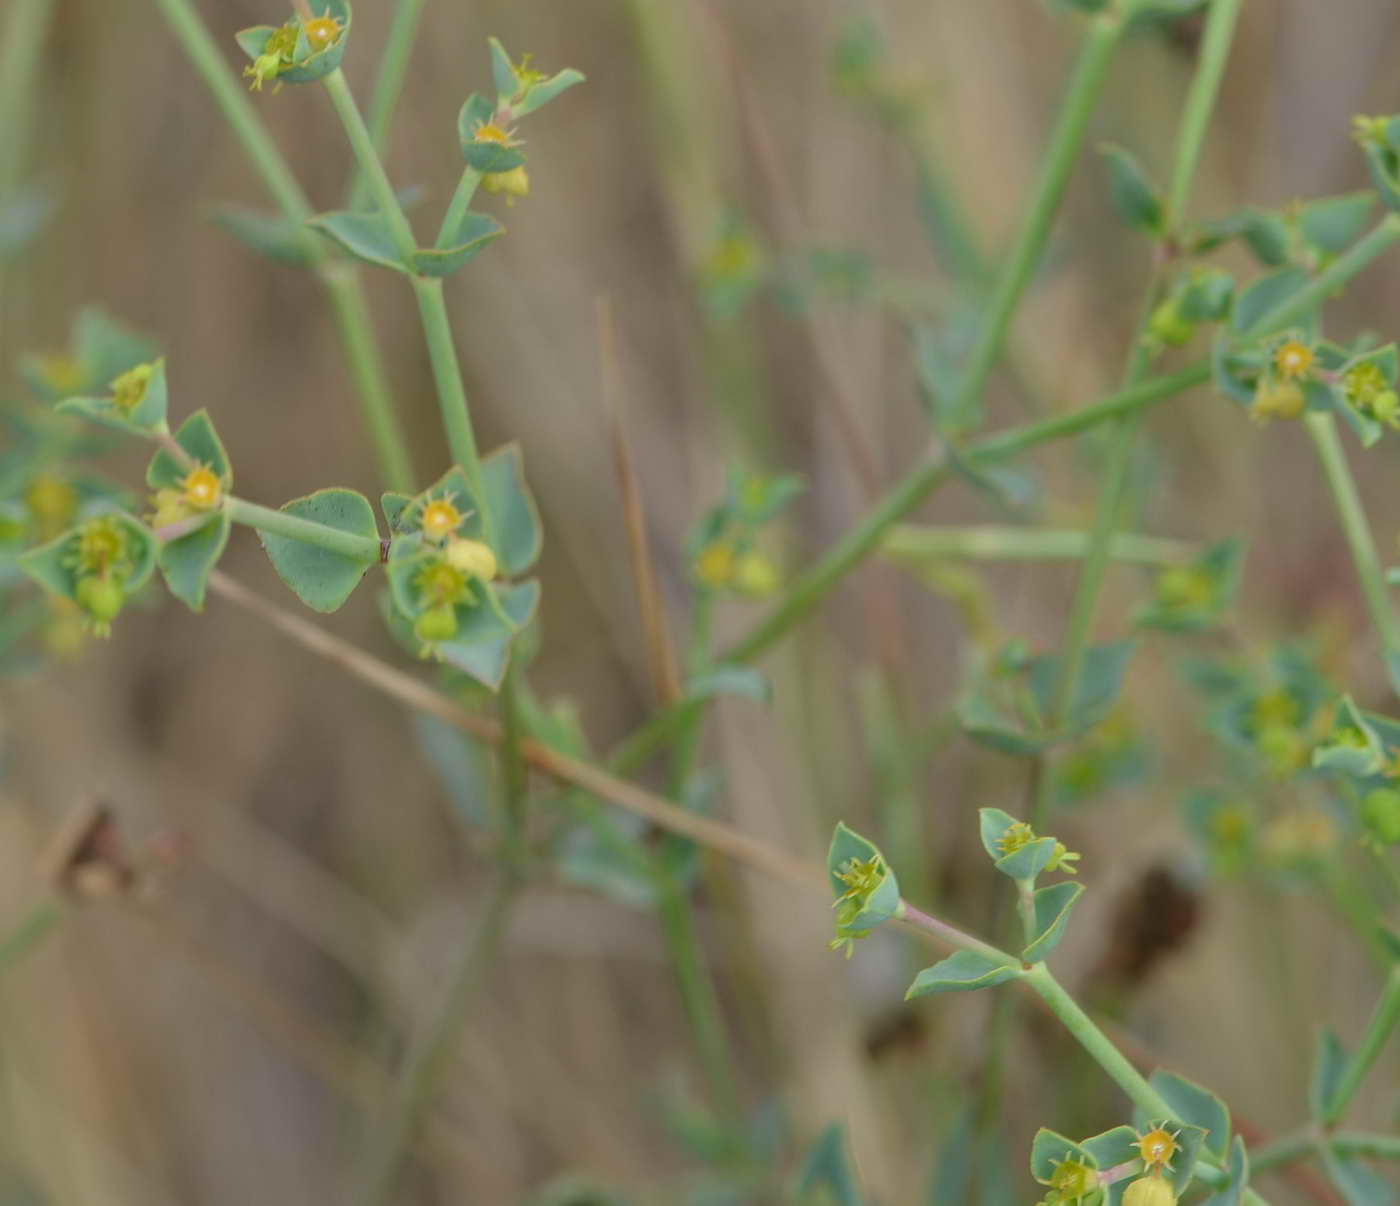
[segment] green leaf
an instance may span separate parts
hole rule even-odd
[[[1229,273],[1216,269],[1196,269],[1180,292],[1178,311],[1182,318],[1192,322],[1220,322],[1229,314],[1234,292],[1234,279]]]
[[[1053,1131],[1042,1127],[1035,1133],[1030,1154],[1030,1169],[1032,1177],[1043,1184],[1048,1184],[1057,1166],[1063,1162],[1070,1160],[1096,1170],[1099,1166],[1093,1154],[1082,1146]]]
[[[1376,194],[1369,190],[1313,201],[1303,206],[1299,218],[1299,226],[1304,238],[1320,250],[1330,255],[1336,255],[1346,250],[1364,231],[1376,202]]]
[[[304,241],[302,225],[277,215],[271,215],[245,209],[228,207],[217,210],[212,216],[214,224],[254,251],[274,261],[290,267],[305,268],[313,264],[313,257],[308,252]]]
[[[1363,1164],[1348,1158],[1337,1156],[1328,1145],[1322,1148],[1324,1165],[1332,1182],[1349,1206],[1391,1206],[1396,1200],[1395,1190],[1391,1184]]]
[[[1071,911],[1084,890],[1083,885],[1066,881],[1038,889],[1034,895],[1036,937],[1023,949],[1022,956],[1026,963],[1042,962],[1059,943],[1063,936]]]
[[[1313,749],[1312,766],[1361,777],[1381,774],[1388,762],[1386,751],[1379,735],[1348,695],[1339,700],[1336,724],[1341,734],[1336,733],[1325,743]],[[1338,735],[1358,733],[1363,744],[1357,745],[1348,740],[1337,740]]]
[[[389,491],[381,494],[381,509],[386,520],[386,524],[392,536],[399,531],[399,521],[404,512],[414,501],[413,496],[395,491]]]
[[[1111,709],[1119,694],[1128,663],[1135,649],[1135,642],[1128,640],[1090,647],[1085,653],[1074,697],[1056,736],[1063,737],[1079,734],[1097,725]],[[1059,674],[1060,658],[1052,656],[1034,658],[1030,664],[1030,684],[1042,715],[1051,714]]]
[[[96,397],[69,397],[58,403],[54,409],[60,413],[75,413],[115,428],[148,438],[153,432],[164,431],[167,417],[168,393],[164,358],[159,358],[151,363],[151,372],[142,401],[128,414],[124,414],[115,407],[110,396]]]
[[[382,213],[356,213],[339,211],[319,215],[309,220],[307,224],[336,243],[351,256],[368,263],[406,273],[411,271],[400,255],[388,220]]]
[[[841,898],[850,887],[838,876],[848,862],[867,863],[875,859],[883,870],[877,885],[865,898],[861,911],[849,919],[846,928],[853,931],[867,931],[896,915],[900,902],[900,894],[896,878],[888,862],[874,844],[842,823],[838,822],[828,851],[827,869],[834,898]]]
[[[489,243],[505,233],[505,229],[495,218],[485,214],[467,211],[452,238],[452,245],[441,249],[419,249],[415,254],[415,268],[421,275],[432,277],[444,277],[458,270],[477,255]]]
[[[459,609],[460,630],[451,641],[441,643],[438,650],[443,661],[469,675],[493,691],[498,691],[507,669],[511,643],[515,635],[531,621],[539,602],[540,590],[538,582],[530,580],[516,585],[490,587],[495,593],[504,612],[514,627],[508,627],[485,605],[477,606],[465,614]]]
[[[839,1124],[832,1124],[822,1133],[804,1163],[799,1178],[799,1195],[809,1195],[820,1189],[826,1191],[833,1206],[862,1206],[863,1200],[848,1158],[843,1129]]]
[[[1043,871],[1053,857],[1057,843],[1055,838],[1046,836],[1032,841],[997,860],[995,864],[996,869],[1011,878],[1018,880],[1033,879]]]
[[[1315,1050],[1309,1086],[1309,1107],[1312,1117],[1320,1122],[1324,1119],[1348,1066],[1349,1061],[1347,1053],[1340,1040],[1333,1031],[1324,1027],[1319,1032]]]
[[[1016,818],[998,808],[984,807],[979,809],[979,834],[986,853],[995,862],[1003,857],[1002,840],[1008,830],[1019,823]]]
[[[520,89],[520,81],[513,64],[503,46],[497,38],[491,36],[488,40],[491,59],[494,85],[498,95],[498,104],[506,104]]]
[[[1242,1137],[1236,1136],[1230,1147],[1226,1170],[1230,1178],[1229,1185],[1207,1199],[1201,1206],[1241,1206],[1249,1180],[1249,1163],[1247,1151]]]
[[[1163,232],[1163,207],[1160,199],[1146,175],[1134,156],[1124,148],[1113,144],[1103,144],[1098,148],[1108,161],[1111,198],[1121,217],[1131,226],[1159,235]]]
[[[20,555],[15,561],[23,571],[53,593],[76,600],[78,574],[74,564],[82,523],[53,540]],[[123,583],[128,594],[135,592],[148,580],[156,564],[157,541],[153,533],[135,517],[114,507],[100,506],[84,518],[84,522],[100,516],[110,516],[119,524],[126,536],[132,556],[132,570]]]
[[[203,610],[208,579],[227,546],[232,524],[226,512],[220,510],[210,513],[206,520],[193,530],[161,545],[158,557],[158,563],[170,592],[197,613]]]
[[[370,566],[374,563],[269,532],[261,532],[262,543],[280,578],[305,604],[314,610],[325,613],[336,611],[346,602]],[[328,488],[286,503],[279,509],[285,513],[359,536],[379,540],[379,534],[372,506],[363,495],[345,488]]]
[[[1094,1160],[1098,1168],[1111,1168],[1137,1159],[1140,1154],[1137,1146],[1138,1134],[1131,1126],[1118,1126],[1100,1134],[1083,1140],[1080,1145]]]
[[[559,96],[562,92],[584,81],[586,77],[580,72],[571,68],[565,68],[548,79],[530,86],[523,97],[513,107],[515,114],[522,117],[534,112]]]
[[[174,439],[192,460],[208,467],[222,480],[226,491],[231,486],[233,475],[227,454],[206,410],[201,409],[187,419],[175,434]],[[177,488],[188,473],[188,469],[170,452],[161,447],[148,464],[146,479],[152,489]]]
[[[906,1000],[950,991],[970,991],[999,985],[1023,975],[1019,968],[973,952],[961,951],[918,973],[906,994]]]
[[[969,738],[977,743],[1010,755],[1023,757],[1037,754],[1055,744],[1056,735],[1048,732],[1035,733],[1014,726],[983,693],[975,692],[957,701],[955,708],[960,727]]]
[[[1223,1162],[1229,1147],[1231,1132],[1230,1114],[1226,1104],[1204,1087],[1171,1072],[1157,1070],[1150,1076],[1150,1083],[1168,1103],[1177,1119],[1203,1129],[1205,1149]]]
[[[764,704],[771,702],[773,691],[772,684],[768,677],[753,667],[730,663],[717,665],[690,678],[685,684],[685,697],[690,700],[704,700],[724,696],[737,697]]]
[[[482,486],[493,527],[494,551],[507,575],[518,576],[531,568],[539,558],[543,540],[542,525],[537,507],[526,481],[521,450],[517,443],[511,443],[494,451],[481,462]]]
[[[1262,349],[1241,348],[1234,345],[1226,332],[1222,329],[1212,342],[1211,363],[1213,385],[1225,395],[1247,405],[1254,401],[1257,379],[1264,370],[1264,354]]]
[[[1234,331],[1254,337],[1271,334],[1287,324],[1281,322],[1264,322],[1265,317],[1307,286],[1310,278],[1302,268],[1291,266],[1259,278],[1244,289],[1236,300],[1231,326]]]
[[[1237,592],[1242,571],[1244,544],[1239,538],[1231,538],[1213,544],[1188,565],[1168,567],[1159,574],[1154,597],[1134,614],[1136,625],[1172,632],[1197,632],[1219,623],[1228,611]]]

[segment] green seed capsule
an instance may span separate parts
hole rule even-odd
[[[455,609],[451,604],[444,604],[432,608],[422,614],[415,623],[415,635],[421,640],[428,643],[446,641],[456,635],[458,626]]]
[[[126,597],[122,584],[114,578],[103,576],[84,577],[78,582],[76,592],[77,600],[93,621],[104,626],[118,615],[124,605]]]
[[[1177,1199],[1170,1185],[1161,1177],[1153,1175],[1141,1178],[1129,1185],[1122,1199],[1122,1206],[1175,1206]]]

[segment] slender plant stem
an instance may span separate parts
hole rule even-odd
[[[38,903],[0,939],[0,973],[7,970],[40,945],[63,915],[62,907],[57,900],[47,899]]]
[[[1083,563],[1068,622],[1049,714],[1051,728],[1062,724],[1073,707],[1092,636],[1104,579],[1111,559],[1111,545],[1121,518],[1142,415],[1130,414],[1116,421],[1111,428],[1090,546]],[[1198,63],[1186,100],[1164,218],[1165,235],[1170,239],[1182,217],[1227,62],[1242,0],[1212,0]],[[1131,386],[1141,379],[1150,364],[1150,352],[1144,337],[1161,289],[1161,271],[1154,270],[1145,294],[1124,377],[1124,386]],[[1050,808],[1052,776],[1040,776],[1030,823],[1036,827],[1044,825]]]
[[[354,99],[342,69],[336,68],[321,79],[323,87],[330,98],[345,131],[369,192],[388,225],[397,250],[406,268],[411,268],[417,248],[414,233],[385,170],[374,138]]]
[[[1293,1134],[1282,1137],[1250,1153],[1251,1174],[1255,1174],[1317,1154],[1320,1147],[1329,1147],[1335,1155],[1343,1157],[1367,1157],[1400,1161],[1400,1136],[1354,1132],[1339,1132],[1321,1137],[1313,1128],[1306,1128]]]
[[[1174,1117],[1175,1112],[1167,1101],[1137,1070],[1053,976],[1043,961],[1026,970],[1022,978],[1043,1000],[1069,1032],[1099,1066],[1123,1091],[1135,1105],[1154,1118],[1166,1119]],[[1218,1187],[1228,1183],[1228,1175],[1212,1160],[1202,1155],[1196,1167],[1196,1175],[1207,1184]],[[1259,1206],[1265,1202],[1254,1190],[1246,1190],[1241,1200]]]
[[[519,886],[514,872],[503,866],[478,928],[465,946],[453,973],[441,1008],[410,1056],[397,1086],[394,1105],[385,1128],[379,1133],[364,1190],[357,1199],[361,1206],[386,1206],[395,1200],[397,1179],[437,1084],[448,1065],[483,975],[493,964]]]
[[[358,275],[352,267],[333,261],[327,243],[305,224],[315,213],[282,154],[272,140],[246,92],[228,66],[190,0],[155,0],[190,62],[204,82],[284,218],[298,230],[298,245],[329,293],[341,343],[349,364],[365,424],[371,434],[383,481],[392,489],[411,493],[415,477],[374,334],[367,320],[368,309]]]
[[[382,153],[386,146],[395,110],[405,82],[409,61],[426,0],[397,0],[378,66],[378,71],[368,110],[367,124],[373,143]],[[368,203],[369,189],[364,170],[357,162],[348,196],[348,206],[353,211],[363,210]]]
[[[1090,546],[1091,533],[1077,530],[988,525],[965,527],[944,527],[904,524],[891,529],[881,545],[885,556],[907,562],[956,560],[999,561],[1046,560],[1073,560],[1084,557]],[[1115,561],[1150,566],[1171,565],[1189,560],[1198,549],[1188,542],[1140,534],[1119,532],[1110,543],[1111,555]]]
[[[31,136],[31,118],[34,108],[35,85],[43,60],[42,49],[54,0],[12,0],[0,34],[0,45],[0,200],[8,200],[10,192],[20,183]]]
[[[780,639],[876,548],[886,532],[955,472],[948,458],[928,459],[895,484],[827,554],[796,581],[785,597],[748,634],[719,657],[721,661],[748,661]],[[1145,407],[1207,381],[1210,368],[1203,364],[1141,383],[1089,407],[1030,423],[970,444],[961,454],[975,467],[1007,459],[1041,443],[1074,434],[1117,415]]]
[[[484,501],[480,460],[451,326],[445,303],[442,280],[414,277],[413,284],[423,325],[443,423],[453,461],[461,466],[479,502]],[[493,518],[483,505],[482,516],[488,543],[494,543]]]
[[[428,278],[413,273],[412,280],[429,354],[443,422],[452,457],[466,475],[481,515],[488,543],[494,543],[494,526],[485,502],[479,456],[440,278]],[[343,125],[353,151],[364,172],[371,193],[387,223],[403,263],[411,272],[417,248],[415,236],[376,150],[372,136],[359,111],[342,72],[338,67],[321,80]]]
[[[363,405],[363,416],[377,452],[382,480],[389,489],[402,493],[413,493],[418,485],[387,387],[387,375],[382,362],[379,344],[374,334],[364,292],[355,271],[347,265],[327,262],[320,271],[320,278],[327,291],[334,312],[352,377],[357,382]]]
[[[1026,214],[1009,258],[1000,274],[951,409],[956,423],[969,425],[993,369],[1002,352],[1013,317],[1026,288],[1040,260],[1091,115],[1095,107],[1124,29],[1126,16],[1115,8],[1092,18]]]
[[[896,916],[907,925],[933,935],[941,944],[980,955],[1005,966],[1021,967],[1021,961],[1015,956],[975,937],[940,919],[918,909],[906,900],[900,900]]]
[[[1328,1127],[1334,1126],[1339,1122],[1400,1020],[1400,965],[1394,965],[1391,970],[1361,1042],[1348,1063],[1324,1112],[1321,1121]]]
[[[1379,562],[1379,558],[1362,503],[1332,416],[1315,412],[1305,415],[1305,423],[1322,467],[1345,535],[1371,618],[1388,654],[1400,652],[1400,633]]]
[[[846,535],[794,583],[790,589],[749,632],[716,659],[721,662],[750,661],[779,641],[875,550],[889,530],[954,474],[947,458],[930,459],[912,470],[885,494]],[[965,460],[979,467],[1007,459],[1040,444],[1077,434],[1128,411],[1149,406],[1208,381],[1211,369],[1203,362],[1176,373],[1154,378],[1069,413],[1021,425],[971,443],[962,453]],[[614,750],[607,765],[617,773],[630,773],[649,759],[672,737],[683,720],[686,704],[677,704],[657,712]]]
[[[382,545],[378,537],[366,537],[231,496],[225,504],[231,521],[268,533],[301,542],[369,564],[379,563]]]
[[[452,246],[457,240],[457,233],[459,229],[482,178],[482,174],[467,166],[463,171],[443,219],[435,245],[439,249],[445,249]]]

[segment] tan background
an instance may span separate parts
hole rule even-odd
[[[37,898],[32,856],[64,813],[93,792],[112,800],[136,842],[167,828],[185,837],[187,859],[153,911],[89,906],[70,917],[53,944],[0,982],[0,1166],[54,1204],[346,1202],[367,1132],[383,1116],[383,1074],[432,1007],[489,879],[401,712],[220,601],[199,618],[169,602],[123,618],[113,641],[0,692],[5,759],[0,917]],[[599,391],[595,299],[610,300],[622,345],[623,406],[674,619],[685,614],[684,532],[717,494],[736,438],[706,380],[706,345],[687,270],[721,199],[744,209],[775,246],[858,245],[893,270],[947,288],[919,233],[908,156],[830,87],[826,56],[849,5],[827,0],[431,0],[389,161],[396,182],[422,184],[430,225],[460,169],[453,122],[466,91],[488,87],[487,34],[590,80],[528,123],[532,197],[506,212],[509,235],[448,287],[484,447],[518,436],[548,525],[540,693],[571,695],[600,749],[644,717],[650,698]],[[132,0],[61,0],[45,53],[37,172],[62,198],[58,219],[23,265],[0,327],[3,358],[61,344],[75,308],[94,301],[159,339],[170,361],[174,413],[209,406],[234,460],[241,495],[272,504],[329,483],[378,490],[321,293],[310,279],[256,259],[204,220],[215,202],[265,203],[259,184],[151,5]],[[658,1123],[658,1099],[700,1078],[653,920],[559,884],[542,863],[445,1085],[402,1202],[505,1203],[569,1170],[630,1189],[641,1202],[677,1202],[699,1167]],[[924,1037],[870,1058],[865,1043],[898,1002],[912,953],[878,939],[845,966],[824,950],[830,914],[740,876],[740,895],[701,904],[751,1103],[781,1098],[802,1141],[835,1117],[851,1125],[867,1184],[887,1203],[916,1203],[955,1106],[975,1088],[988,999],[947,998],[917,1011]],[[1273,1134],[1300,1120],[1314,1023],[1356,1035],[1375,989],[1365,956],[1319,900],[1211,884],[1200,929],[1125,1008],[1132,1029],[1171,1066],[1208,1081],[1256,1125]],[[727,702],[707,756],[728,777],[721,808],[736,824],[816,858],[836,817],[869,824],[876,810],[854,684],[881,648],[872,617],[897,644],[900,695],[912,724],[932,717],[957,684],[957,612],[886,568],[840,590],[799,644],[768,661],[779,691],[772,713]],[[1158,453],[1146,529],[1193,540],[1246,532],[1252,551],[1239,630],[1248,643],[1325,628],[1358,695],[1384,698],[1354,582],[1301,433],[1251,428],[1240,410],[1204,391],[1166,405],[1147,424]],[[1347,191],[1365,183],[1349,116],[1395,109],[1400,20],[1383,0],[1248,3],[1193,212]],[[1006,247],[1068,66],[1078,19],[1027,0],[872,0],[899,75],[926,97],[927,133],[987,249]],[[776,433],[768,468],[800,470],[811,484],[786,535],[789,562],[800,563],[850,524],[863,498],[833,408],[852,413],[885,482],[909,465],[925,434],[902,326],[888,314],[826,305],[808,322],[765,303],[747,312],[736,341],[756,358],[760,418]],[[1101,167],[1085,155],[1045,274],[1015,327],[1016,360],[1047,409],[1091,401],[1118,378],[1147,253],[1110,215]],[[1173,667],[1179,646],[1156,641],[1134,665],[1129,694],[1159,742],[1161,772],[1147,788],[1064,821],[1091,893],[1059,960],[1072,984],[1101,957],[1110,913],[1149,867],[1185,856],[1175,801],[1211,754]],[[957,741],[917,781],[950,913],[980,927],[994,886],[975,846],[974,808],[1020,801],[1022,773],[1010,762]],[[1121,1121],[1122,1103],[1039,1025],[1019,1032],[1002,1116],[1008,1163],[1020,1170],[1034,1127]],[[1163,178],[1192,55],[1188,43],[1137,39],[1124,48],[1090,137],[1128,144]],[[387,274],[365,276],[424,480],[445,462],[409,293]],[[314,88],[290,88],[257,102],[317,204],[336,205],[349,160],[329,105]],[[1059,639],[1073,574],[1038,566],[991,574],[999,623],[1043,646]],[[1093,501],[1092,463],[1060,447],[1037,456],[1054,522],[1085,522]],[[1359,282],[1338,325],[1394,332],[1395,262]],[[1365,458],[1366,488],[1386,556],[1394,553],[1392,440]],[[361,0],[346,71],[363,97],[388,2]],[[326,626],[398,661],[365,589]],[[224,567],[265,594],[294,604],[243,530]],[[199,7],[220,35],[282,13],[247,0],[208,0]],[[1357,1122],[1389,1126],[1393,1058],[1356,1109]],[[951,489],[927,512],[944,523],[992,515],[976,498]],[[1115,573],[1103,631],[1116,631],[1142,580]],[[720,631],[742,630],[753,608],[726,608]],[[993,423],[1021,417],[998,386]],[[1274,1203],[1318,1200],[1274,1181]],[[660,43],[638,40],[638,19],[658,23]],[[110,466],[136,483],[137,455]]]

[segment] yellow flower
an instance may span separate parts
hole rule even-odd
[[[1141,1134],[1136,1143],[1143,1160],[1149,1169],[1159,1169],[1169,1167],[1171,1160],[1180,1148],[1177,1142],[1180,1132],[1170,1132],[1163,1126],[1156,1126]]]
[[[209,511],[217,507],[222,500],[223,481],[212,469],[204,465],[196,465],[181,482],[183,501],[190,507],[198,511]]]
[[[764,597],[772,594],[778,589],[779,583],[777,571],[770,560],[759,552],[750,552],[739,559],[734,571],[734,585],[741,593],[757,597]]]
[[[421,530],[425,538],[435,543],[440,543],[456,532],[465,518],[452,502],[450,497],[443,498],[428,501],[424,507],[420,521]]]
[[[414,578],[414,585],[425,603],[431,608],[446,606],[451,607],[472,597],[464,572],[445,561],[434,559],[417,572]]]
[[[25,503],[39,530],[41,540],[55,537],[67,527],[77,510],[79,500],[77,493],[70,484],[52,476],[40,475],[31,482],[24,496]]]
[[[1310,370],[1314,362],[1314,354],[1308,346],[1296,340],[1289,340],[1278,347],[1274,355],[1274,363],[1279,376],[1286,380],[1296,380],[1306,375]]]
[[[481,143],[490,143],[510,147],[520,145],[513,137],[514,131],[497,124],[493,121],[479,123],[473,133],[474,141]]]
[[[736,559],[733,547],[727,543],[719,542],[706,546],[696,559],[695,572],[697,579],[704,585],[711,588],[721,588],[730,584],[734,576]]]
[[[73,356],[63,353],[45,355],[38,362],[38,374],[46,386],[55,393],[65,396],[71,396],[83,390],[88,384],[88,373],[83,363]]]
[[[318,53],[335,43],[342,31],[342,26],[336,18],[329,16],[320,16],[304,22],[302,26],[313,53]]]
[[[104,576],[111,573],[123,574],[129,570],[129,550],[127,533],[116,519],[110,516],[100,516],[90,520],[79,529],[76,549],[69,552],[64,561],[81,574]]]

